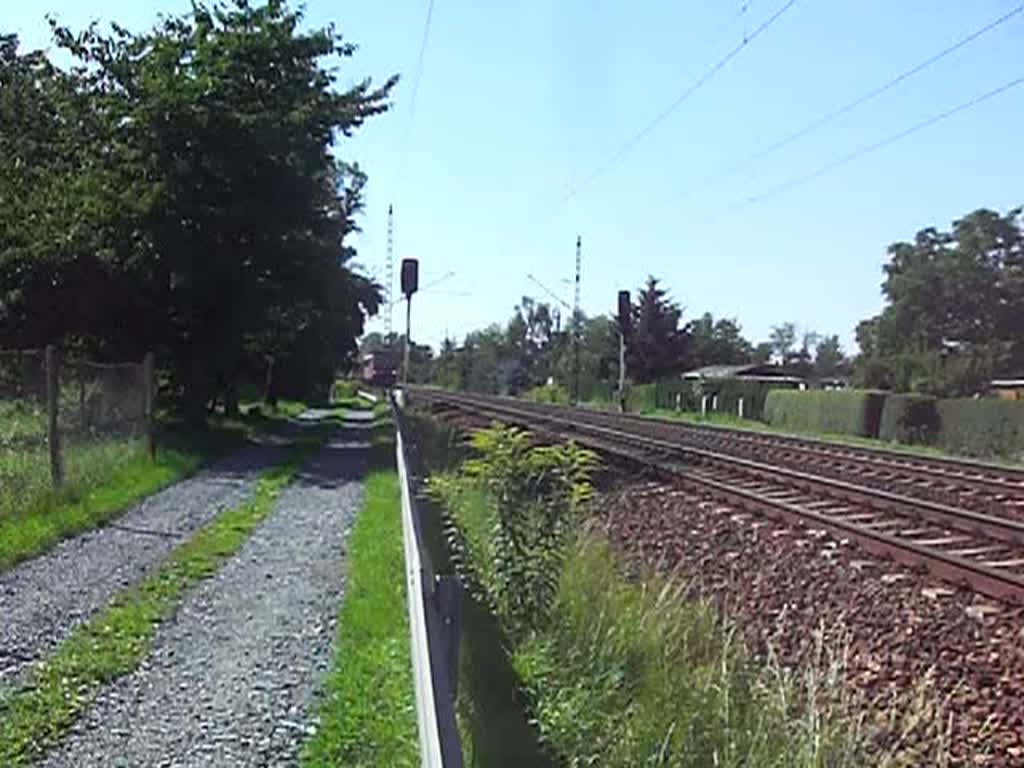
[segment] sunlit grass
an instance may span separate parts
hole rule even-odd
[[[35,424],[36,432],[31,442],[0,442],[0,571],[46,550],[64,538],[101,525],[137,501],[186,476],[205,463],[243,444],[246,438],[262,432],[279,431],[291,414],[305,410],[303,403],[289,402],[280,410],[232,419],[214,418],[202,429],[171,420],[164,421],[158,434],[156,460],[149,458],[143,439],[114,437],[68,438],[63,446],[64,481],[59,489],[53,488],[49,453],[44,434],[38,432],[41,417],[33,405],[5,401],[0,406],[0,436],[18,433],[24,438]]]
[[[348,546],[348,574],[344,601],[339,617],[335,664],[323,687],[318,714],[321,722],[316,736],[305,747],[303,766],[348,766],[366,768],[387,765],[399,768],[419,765],[417,733],[410,654],[399,485],[396,472],[390,468],[373,469],[366,480],[366,496]],[[370,459],[384,468],[393,459],[393,442],[381,439]]]

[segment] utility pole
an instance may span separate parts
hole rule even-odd
[[[574,334],[573,338],[574,350],[574,403],[577,407],[580,402],[580,360],[581,330],[580,326],[581,256],[581,236],[578,235],[576,245],[575,293],[574,299],[573,322]]]
[[[626,336],[630,331],[632,319],[630,296],[628,291],[622,290],[618,294],[619,355],[618,399],[620,411],[624,413],[627,409],[625,390],[626,368]]]
[[[394,282],[393,269],[393,206],[389,204],[387,224],[386,257],[386,274],[385,301],[387,309],[385,342],[389,349],[392,343],[394,294],[393,289]],[[392,364],[389,359],[388,365]]]

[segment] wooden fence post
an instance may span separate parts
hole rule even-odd
[[[57,351],[53,345],[48,345],[45,350],[45,367],[48,422],[48,441],[50,456],[52,484],[56,488],[60,488],[63,481],[63,470],[58,419],[59,399],[59,359]]]
[[[153,352],[148,352],[145,356],[143,361],[145,424],[148,452],[151,460],[155,460],[156,454],[155,421],[154,411],[155,389],[155,361]]]

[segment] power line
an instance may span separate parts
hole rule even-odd
[[[734,208],[754,204],[781,193],[803,185],[866,155],[870,154],[957,114],[972,108],[1024,83],[1024,77],[1019,77],[1005,84],[937,114],[931,116],[903,130],[860,148],[820,167],[809,173],[794,177],[759,194],[749,197]]]
[[[404,144],[408,143],[414,121],[419,88],[423,70],[424,61],[430,30],[434,4],[434,0],[429,0],[428,6],[418,58],[416,72],[410,102],[410,108],[409,117]]]
[[[788,0],[784,5],[762,23],[749,35],[744,35],[743,40],[715,63],[671,103],[635,134],[616,150],[607,163],[600,167],[580,184],[570,191],[563,202],[571,199],[611,169],[648,135],[695,93],[706,84],[748,45],[767,29],[795,4],[798,0]]]
[[[874,99],[1005,23],[1024,11],[1024,2],[1001,16],[885,82],[847,103],[812,120],[797,130],[748,156],[745,160],[722,171],[708,178],[698,186],[676,199],[687,197],[706,188],[716,181],[740,170],[746,165],[763,158],[808,135],[868,102]]]

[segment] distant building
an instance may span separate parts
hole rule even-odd
[[[712,382],[731,379],[792,386],[794,388],[805,389],[808,381],[785,366],[768,364],[744,364],[742,365],[710,365],[688,371],[681,375],[684,380],[699,382]]]
[[[990,388],[993,393],[1001,399],[1016,401],[1024,401],[1024,376],[1009,377],[994,379],[990,382]]]
[[[361,378],[365,383],[386,387],[394,385],[396,378],[396,372],[390,356],[385,353],[367,353],[362,356],[361,365]]]

